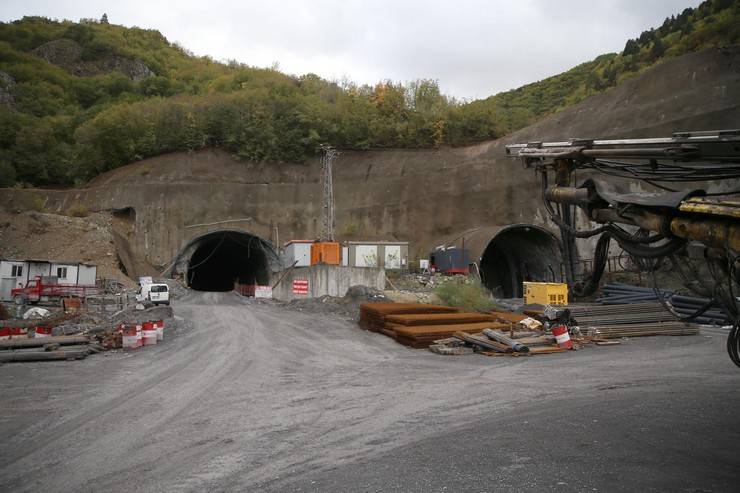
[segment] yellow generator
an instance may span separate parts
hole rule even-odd
[[[561,283],[533,282],[523,282],[523,288],[524,304],[561,305],[568,305],[568,289],[567,284]]]

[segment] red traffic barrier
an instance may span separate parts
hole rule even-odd
[[[556,339],[558,346],[562,349],[572,349],[573,345],[572,341],[569,335],[567,326],[563,325],[557,325],[552,327],[552,332]]]

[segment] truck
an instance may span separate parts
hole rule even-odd
[[[67,297],[83,297],[101,294],[102,289],[95,285],[83,285],[59,284],[56,277],[42,277],[38,276],[34,279],[28,281],[25,287],[16,288],[11,290],[11,296],[15,303],[20,305],[28,303],[34,304],[40,301],[52,301]]]
[[[148,301],[155,305],[161,304],[168,305],[170,304],[168,285],[163,283],[142,283],[141,288],[136,295],[136,300],[140,302]]]

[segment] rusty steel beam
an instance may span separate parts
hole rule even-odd
[[[560,203],[578,205],[580,206],[588,204],[591,198],[589,190],[585,188],[581,188],[557,186],[550,186],[545,193],[545,198],[549,201]]]
[[[615,209],[598,209],[593,212],[592,219],[599,223],[614,222],[633,225],[655,232],[661,232],[663,224],[667,223],[671,233],[677,237],[701,242],[708,246],[718,248],[729,248],[733,251],[740,252],[740,224],[733,220],[711,219],[704,217],[680,216],[671,218],[670,216],[640,210],[640,214],[632,213],[619,215]]]
[[[694,197],[680,203],[679,210],[682,212],[689,213],[702,214],[716,216],[730,217],[740,219],[740,202],[735,201],[711,199],[702,197]]]

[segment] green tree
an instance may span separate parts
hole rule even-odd
[[[626,43],[625,47],[623,51],[623,55],[627,56],[629,55],[633,55],[639,53],[640,49],[640,48],[638,44],[635,40],[631,39],[629,39]]]
[[[656,60],[662,56],[665,53],[666,49],[663,43],[660,38],[656,38],[650,50],[650,60]]]
[[[12,187],[15,183],[16,177],[16,173],[15,169],[10,162],[0,155],[0,187]]]

